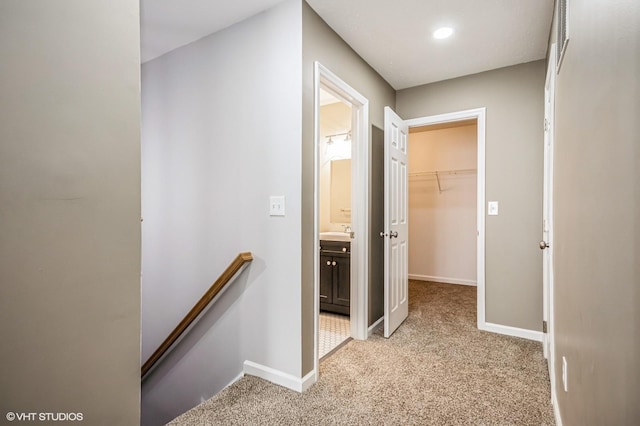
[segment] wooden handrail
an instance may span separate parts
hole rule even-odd
[[[145,376],[167,351],[180,337],[216,296],[245,265],[253,260],[251,252],[243,252],[238,255],[195,305],[144,364],[141,368],[141,377]]]

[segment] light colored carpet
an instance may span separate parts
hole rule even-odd
[[[501,425],[553,425],[549,379],[540,343],[476,330],[476,287],[410,281],[409,317],[390,339],[383,338],[379,332],[366,341],[351,341],[321,364],[319,381],[303,394],[297,393],[254,377],[245,377],[212,398],[174,420],[171,425]]]

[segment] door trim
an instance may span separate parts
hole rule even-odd
[[[485,159],[486,117],[486,107],[478,108],[405,120],[409,128],[435,124],[447,123],[471,119],[477,119],[477,281],[477,325],[479,330],[486,330],[487,325],[485,315],[485,217],[484,213],[486,172]]]
[[[369,161],[370,157],[369,142],[369,100],[363,96],[326,67],[316,61],[314,65],[314,334],[314,370],[317,379],[319,361],[318,357],[319,301],[319,200],[319,166],[320,132],[319,128],[320,116],[320,88],[328,91],[338,98],[352,105],[352,187],[358,189],[352,192],[352,229],[356,236],[351,241],[351,292],[350,319],[351,337],[358,340],[366,340],[368,336],[369,226]]]

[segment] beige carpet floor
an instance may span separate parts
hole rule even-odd
[[[352,341],[320,363],[320,380],[307,391],[300,394],[254,377],[246,376],[211,399],[175,419],[171,425],[554,425],[550,398],[550,386],[541,344],[527,340],[478,331],[476,327],[476,287],[410,281],[409,317],[390,339],[384,339],[379,331],[367,341]]]

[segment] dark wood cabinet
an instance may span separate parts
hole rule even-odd
[[[350,311],[350,242],[327,241],[321,240],[320,261],[320,310],[349,315]]]

